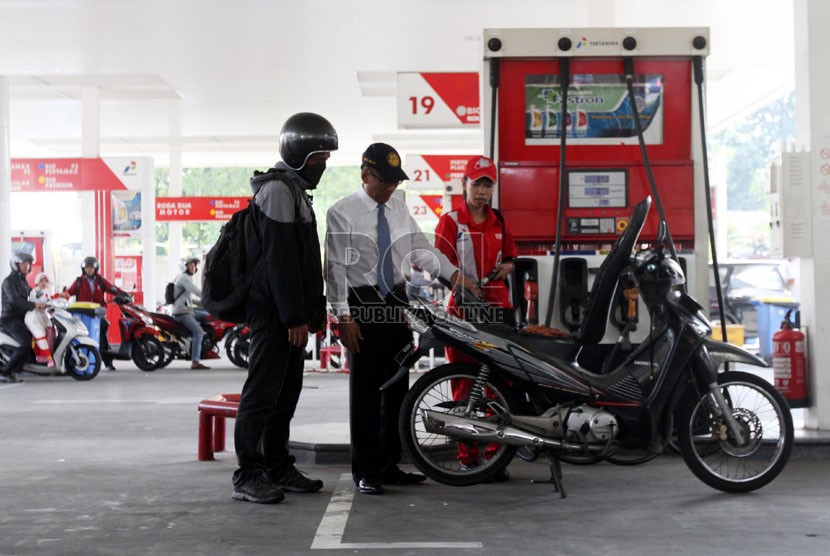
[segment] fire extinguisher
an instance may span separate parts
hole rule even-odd
[[[774,334],[772,339],[773,351],[774,385],[788,401],[791,407],[807,407],[809,403],[809,394],[807,380],[807,371],[805,345],[805,336],[800,330],[796,329],[794,324],[790,319],[792,308],[787,313],[779,331]]]

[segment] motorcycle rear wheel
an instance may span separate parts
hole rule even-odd
[[[747,438],[743,444],[739,444],[734,436],[725,428],[725,424],[710,408],[716,405],[709,391],[697,399],[691,399],[682,407],[677,425],[678,443],[685,462],[690,469],[701,481],[718,490],[735,493],[749,492],[767,485],[782,471],[790,456],[794,437],[792,417],[786,401],[769,383],[754,375],[742,372],[728,372],[719,374],[718,384],[730,411]]]
[[[140,370],[148,372],[156,370],[161,367],[165,357],[165,351],[163,346],[159,340],[152,336],[143,336],[135,340],[132,352],[132,358],[134,363]]]
[[[437,411],[459,416],[464,415],[469,399],[453,400],[450,381],[461,379],[474,381],[478,374],[478,368],[472,365],[455,363],[440,366],[430,371],[419,379],[409,391],[402,406],[400,424],[401,439],[415,466],[430,479],[452,486],[468,486],[486,481],[507,467],[516,452],[516,447],[501,444],[464,441],[426,430],[421,411],[426,410]],[[494,412],[486,404],[494,403],[512,413],[516,411],[516,405],[506,384],[496,376],[491,375],[486,382],[486,395],[473,409],[473,414],[482,419],[494,418]],[[464,466],[459,460],[459,449],[462,445],[471,454],[478,454],[474,461],[468,461]]]

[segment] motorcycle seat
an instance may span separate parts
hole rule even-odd
[[[515,336],[510,339],[534,354],[546,360],[554,360],[558,363],[572,360],[577,350],[578,346],[575,340],[570,337],[554,337],[535,334],[529,334],[515,333]]]

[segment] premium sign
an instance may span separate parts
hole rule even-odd
[[[122,173],[106,160],[98,158],[57,158],[53,159],[11,159],[11,192],[77,191],[108,190],[121,190],[128,188],[119,175],[131,176],[135,173],[136,163],[127,161]]]

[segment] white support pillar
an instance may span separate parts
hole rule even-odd
[[[142,283],[144,294],[144,305],[151,310],[155,310],[156,304],[156,274],[156,252],[155,245],[156,241],[155,196],[154,162],[152,158],[142,158],[140,166],[140,177],[142,224],[141,228],[143,249],[142,264]]]
[[[802,259],[800,288],[802,320],[808,331],[808,357],[813,405],[806,413],[805,426],[814,429],[830,429],[830,341],[830,288],[825,287],[830,279],[830,258],[827,254],[826,238],[830,236],[830,155],[825,154],[830,152],[830,107],[826,102],[827,92],[830,88],[830,37],[825,30],[826,22],[830,21],[830,4],[824,0],[795,0],[794,5],[797,129],[797,142],[799,147],[809,149],[811,156],[810,189],[812,212],[812,257]]]
[[[169,196],[174,197],[178,197],[182,195],[182,150],[180,144],[175,144],[170,146],[169,153]],[[182,222],[169,222],[169,250],[168,250],[171,273],[176,272],[178,262],[182,259]]]
[[[1,276],[5,276],[8,269],[7,265],[11,255],[11,176],[9,108],[10,96],[9,77],[0,76],[0,262]]]
[[[170,102],[169,121],[169,134],[170,138],[169,157],[169,196],[178,197],[182,195],[182,156],[181,133],[181,101],[177,99]],[[168,237],[169,244],[168,253],[169,262],[168,273],[172,276],[178,269],[178,264],[182,257],[182,230],[183,226],[181,222],[168,222]]]
[[[83,88],[82,95],[82,158],[98,158],[100,154],[100,142],[101,138],[100,125],[100,96],[98,88]],[[94,255],[96,251],[96,230],[95,191],[84,191],[79,194],[81,202],[82,242],[82,257]]]

